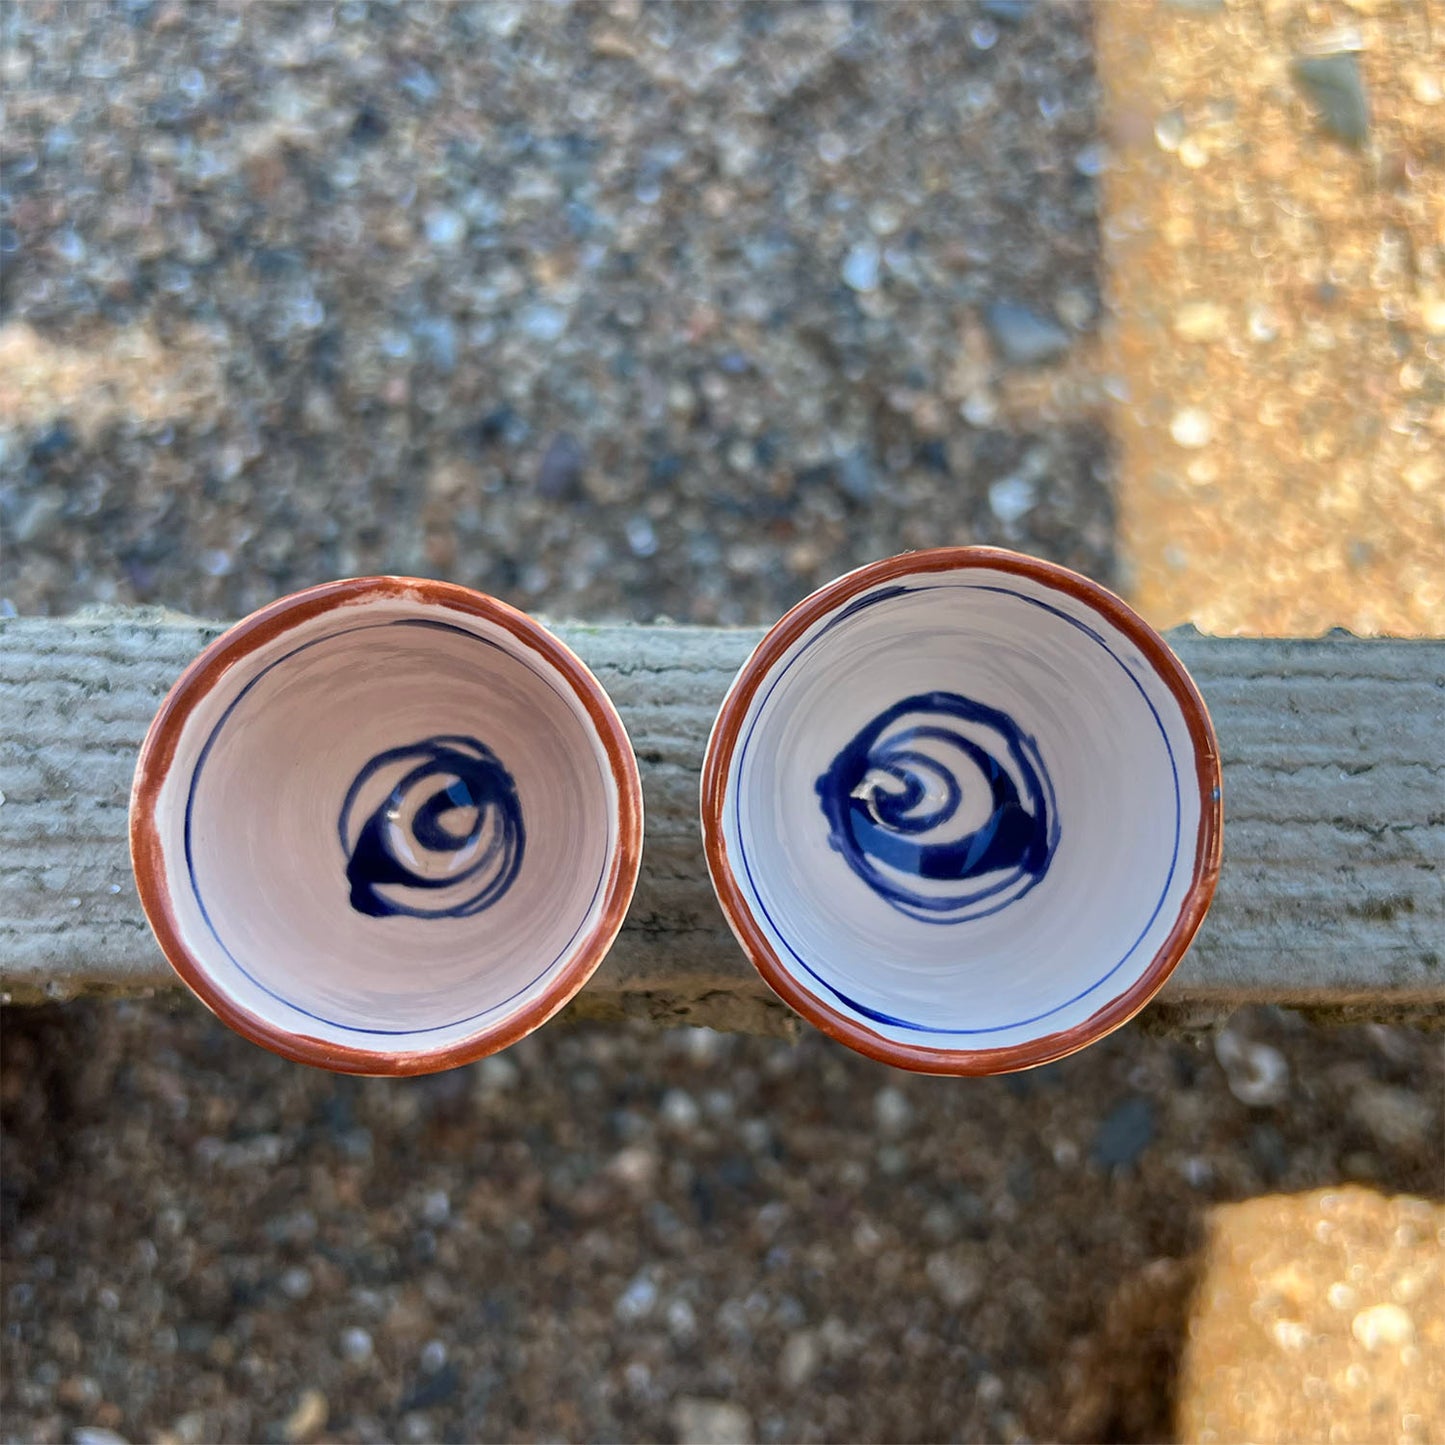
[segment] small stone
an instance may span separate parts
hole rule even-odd
[[[1187,407],[1176,411],[1170,422],[1170,434],[1177,445],[1187,449],[1198,449],[1208,444],[1213,434],[1212,420],[1207,412],[1197,407]]]
[[[1319,112],[1319,118],[1323,128],[1349,145],[1362,147],[1368,136],[1370,120],[1368,103],[1357,55],[1351,51],[1334,54],[1300,57],[1293,62],[1292,73],[1296,83]]]
[[[913,1109],[906,1095],[896,1087],[887,1086],[876,1092],[874,1100],[874,1118],[880,1133],[887,1137],[896,1137],[906,1132],[913,1118]]]
[[[447,1191],[440,1189],[428,1192],[423,1201],[421,1213],[423,1221],[429,1226],[436,1227],[446,1223],[450,1215],[450,1200]]]
[[[1108,168],[1110,161],[1110,155],[1107,147],[1102,142],[1092,142],[1081,149],[1075,156],[1074,167],[1079,174],[1089,178],[1095,178],[1103,174]]]
[[[841,489],[851,500],[860,504],[868,503],[874,496],[876,480],[871,456],[866,449],[859,447],[840,457],[837,470],[838,481]]]
[[[1187,126],[1183,116],[1178,110],[1170,110],[1161,114],[1155,122],[1154,131],[1155,140],[1160,149],[1172,154],[1177,151],[1187,135]]]
[[[1271,1331],[1276,1344],[1283,1350],[1290,1353],[1298,1352],[1307,1347],[1312,1338],[1311,1331],[1304,1325],[1294,1320],[1279,1320],[1274,1323]]]
[[[343,1331],[340,1340],[340,1347],[343,1357],[353,1364],[365,1364],[372,1359],[374,1351],[372,1338],[366,1330],[359,1327],[350,1327]]]
[[[303,1267],[295,1266],[284,1271],[279,1282],[282,1293],[292,1300],[303,1300],[311,1294],[313,1286],[313,1279],[309,1270]]]
[[[996,518],[1007,525],[1019,520],[1035,507],[1037,500],[1035,484],[1026,477],[1016,475],[1004,478],[990,485],[988,492],[989,506]]]
[[[1101,1122],[1090,1151],[1092,1160],[1100,1167],[1106,1169],[1125,1168],[1134,1165],[1155,1137],[1155,1113],[1153,1103],[1145,1096],[1135,1095],[1121,1101]]]
[[[938,1252],[928,1257],[925,1266],[925,1275],[949,1308],[960,1308],[981,1295],[983,1282],[980,1273],[973,1264],[949,1252]]]
[[[559,307],[544,303],[537,303],[524,308],[517,318],[517,325],[522,333],[533,340],[548,342],[557,340],[567,329],[568,319],[566,311]]]
[[[429,243],[443,250],[455,250],[466,237],[467,225],[465,218],[457,212],[444,207],[434,207],[426,213],[424,224],[425,235]]]
[[[520,1078],[520,1070],[515,1062],[504,1055],[492,1055],[483,1060],[478,1066],[478,1080],[483,1092],[503,1092],[515,1087]]]
[[[326,1425],[329,1409],[327,1397],[322,1391],[313,1386],[303,1391],[294,1410],[282,1424],[282,1434],[288,1442],[307,1442],[319,1435]]]
[[[648,1317],[656,1306],[658,1295],[657,1285],[644,1273],[634,1277],[618,1297],[614,1306],[614,1315],[621,1323],[634,1323]]]
[[[1173,330],[1180,339],[1193,342],[1210,342],[1220,340],[1227,332],[1228,315],[1224,308],[1213,302],[1201,301],[1186,304],[1177,311],[1174,318]]]
[[[554,437],[543,454],[538,470],[537,487],[539,494],[550,501],[560,501],[575,497],[580,489],[586,466],[586,455],[581,446],[569,433],[561,432]]]
[[[880,268],[880,253],[878,247],[871,243],[861,243],[851,248],[844,261],[841,272],[844,283],[857,292],[866,293],[876,290],[879,282]]]
[[[683,1397],[676,1401],[672,1414],[672,1421],[679,1445],[747,1445],[753,1438],[752,1418],[741,1406],[725,1400],[691,1397]]]
[[[1401,1148],[1423,1143],[1429,1138],[1433,1119],[1433,1111],[1429,1101],[1408,1090],[1375,1083],[1364,1083],[1354,1091],[1349,1108],[1350,1115],[1364,1125],[1379,1143],[1388,1147]]]
[[[83,1426],[75,1429],[70,1436],[73,1445],[130,1445],[126,1438],[109,1429],[92,1426]]]
[[[1180,161],[1187,169],[1196,170],[1204,168],[1209,163],[1210,153],[1201,140],[1193,136],[1185,136],[1178,147],[1177,154]]]
[[[1012,365],[1026,366],[1035,365],[1057,358],[1069,349],[1071,339],[1068,331],[1054,321],[1019,303],[1005,301],[992,304],[985,309],[984,320],[992,338],[1006,362]]]
[[[1224,1028],[1215,1038],[1215,1055],[1225,1073],[1230,1090],[1239,1101],[1251,1107],[1270,1107],[1286,1102],[1289,1090],[1288,1065],[1283,1055],[1271,1046],[1246,1040],[1232,1030]]]
[[[434,1339],[427,1342],[420,1353],[420,1364],[423,1371],[428,1374],[436,1374],[446,1365],[448,1357],[447,1345],[441,1340]]]
[[[1095,316],[1095,303],[1089,294],[1080,288],[1070,287],[1060,292],[1055,301],[1055,311],[1061,321],[1075,330],[1083,330]]]
[[[629,551],[636,557],[644,559],[654,556],[658,549],[658,541],[655,529],[651,521],[646,516],[635,516],[628,519],[625,529]]]
[[[999,407],[996,399],[990,391],[981,388],[970,393],[960,407],[960,415],[972,426],[979,428],[987,428],[997,419]]]
[[[606,1172],[625,1186],[640,1192],[647,1189],[656,1175],[658,1160],[655,1152],[641,1145],[630,1145],[617,1153],[608,1163]]]
[[[1421,304],[1421,320],[1425,330],[1433,336],[1445,336],[1445,297],[1429,297]]]
[[[683,1342],[693,1339],[697,1333],[697,1323],[695,1311],[687,1300],[679,1298],[673,1300],[668,1304],[665,1317],[669,1333],[676,1340]]]
[[[1430,107],[1440,104],[1445,97],[1445,88],[1437,77],[1429,72],[1421,70],[1416,72],[1411,81],[1411,95],[1419,104]]]
[[[1412,1318],[1403,1308],[1390,1302],[1369,1307],[1355,1314],[1350,1330],[1357,1341],[1372,1353],[1385,1348],[1406,1346],[1413,1341],[1415,1332]]]
[[[201,1445],[212,1437],[207,1416],[204,1411],[189,1411],[179,1417],[173,1422],[170,1433],[182,1445]]]
[[[695,1130],[700,1122],[701,1112],[696,1102],[690,1094],[680,1089],[670,1089],[663,1097],[660,1110],[663,1121],[675,1131],[686,1134]]]
[[[785,1344],[779,1360],[779,1377],[784,1386],[791,1389],[800,1388],[814,1375],[822,1360],[822,1348],[815,1332],[804,1330],[791,1334]]]

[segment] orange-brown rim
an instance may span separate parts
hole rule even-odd
[[[168,961],[191,991],[225,1023],[252,1041],[288,1059],[344,1073],[400,1076],[435,1072],[468,1063],[516,1042],[551,1017],[584,985],[608,951],[626,915],[641,864],[642,794],[636,760],[623,725],[603,687],[569,648],[527,615],[492,597],[455,584],[425,579],[382,576],[333,581],[284,597],[237,623],[195,658],[172,687],[151,724],[139,756],[130,803],[130,849],[137,888],[149,922]],[[407,600],[440,607],[494,624],[550,663],[574,689],[601,739],[618,793],[617,836],[604,889],[602,914],[575,954],[542,995],[511,1016],[443,1049],[396,1051],[357,1048],[282,1029],[242,1007],[217,986],[182,939],[172,903],[156,813],[157,801],[188,718],[233,665],[301,623],[341,607],[383,599]]]
[[[792,608],[766,634],[735,679],[721,707],[707,749],[702,776],[701,809],[705,849],[713,884],[732,930],[766,982],[792,1008],[830,1036],[873,1059],[915,1072],[975,1076],[1017,1071],[1057,1060],[1090,1044],[1127,1022],[1158,992],[1188,948],[1212,900],[1220,868],[1222,841],[1222,787],[1217,741],[1206,706],[1190,676],[1163,638],[1114,593],[1066,568],[1005,550],[985,547],[946,547],[899,555],[868,564],[828,584]],[[978,1050],[941,1049],[892,1041],[814,995],[789,972],[757,923],[733,874],[724,837],[723,812],[732,760],[748,710],[760,686],[796,641],[815,623],[859,594],[905,575],[977,568],[1014,574],[1051,587],[1085,603],[1136,643],[1180,704],[1194,750],[1201,811],[1191,884],[1172,930],[1141,977],[1077,1026],[1006,1047]]]

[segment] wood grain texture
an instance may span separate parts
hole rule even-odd
[[[1445,1015],[1445,641],[1358,640],[1338,633],[1318,640],[1214,639],[1185,630],[1170,637],[1209,703],[1223,750],[1226,816],[1224,869],[1214,909],[1155,1009],[1161,1020],[1186,1021],[1255,1000],[1368,1017]],[[170,987],[175,981],[150,936],[131,881],[126,844],[126,810],[134,757],[156,706],[185,663],[223,628],[162,612],[97,610],[66,620],[19,618],[0,621],[0,987],[14,1002]],[[611,955],[573,1007],[577,1012],[770,1031],[792,1026],[728,933],[706,875],[697,820],[698,777],[709,727],[730,680],[761,634],[751,630],[561,624],[554,629],[583,657],[613,698],[630,732],[643,775],[647,821],[643,869],[628,921]]]

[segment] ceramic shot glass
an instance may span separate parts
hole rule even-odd
[[[643,803],[637,767],[624,727],[600,684],[568,647],[523,613],[470,589],[435,581],[374,576],[328,583],[275,602],[228,630],[190,665],[162,704],[141,750],[130,804],[131,851],[139,892],[156,937],[180,977],[219,1017],[248,1038],[290,1059],[357,1074],[420,1074],[459,1065],[503,1048],[539,1026],[575,994],[606,954],[628,907],[640,865]]]
[[[1199,692],[1163,639],[1117,597],[1067,568],[989,548],[943,548],[881,560],[837,579],[793,608],[769,631],[735,679],[712,730],[702,778],[702,826],[711,878],[732,930],[769,985],[800,1014],[843,1043],[897,1067],[937,1074],[987,1074],[1033,1067],[1076,1051],[1127,1021],[1159,990],[1184,953],[1208,909],[1218,874],[1223,831],[1217,739]]]

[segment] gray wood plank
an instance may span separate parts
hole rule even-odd
[[[1314,640],[1205,638],[1186,629],[1170,638],[1211,705],[1225,762],[1226,862],[1214,908],[1155,1011],[1167,1024],[1258,1000],[1364,1017],[1439,1017],[1445,1013],[1445,641],[1363,640],[1337,634]],[[130,874],[126,844],[126,805],[134,756],[156,707],[183,665],[223,628],[154,610],[95,611],[69,619],[0,619],[0,995],[14,1002],[171,987],[174,980],[144,923]],[[612,953],[573,1009],[598,1016],[638,1016],[771,1031],[791,1026],[727,931],[707,880],[697,823],[698,774],[709,727],[732,676],[761,634],[753,630],[560,624],[555,629],[594,670],[623,715],[642,767],[647,821],[643,869],[629,919]]]

